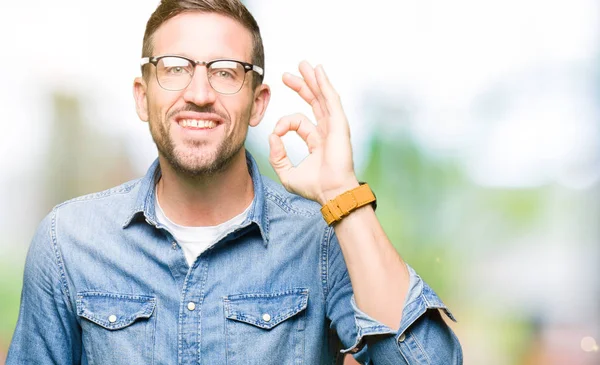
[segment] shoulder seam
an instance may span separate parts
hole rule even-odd
[[[51,229],[51,236],[54,252],[55,260],[59,271],[61,284],[61,291],[66,298],[66,303],[69,309],[74,312],[71,302],[70,298],[70,294],[66,277],[64,266],[64,262],[58,246],[56,230],[56,222],[57,218],[56,216],[58,210],[57,207],[52,210]]]
[[[82,201],[86,201],[104,198],[116,194],[124,194],[130,192],[136,185],[140,183],[141,178],[121,184],[121,185],[111,188],[103,191],[92,193],[84,195],[70,199],[55,206],[55,210],[56,209],[69,204]]]

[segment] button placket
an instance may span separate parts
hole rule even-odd
[[[207,261],[198,259],[192,268],[185,268],[188,270],[184,280],[185,284],[183,288],[185,294],[181,299],[181,333],[186,333],[186,336],[179,336],[178,346],[180,349],[181,359],[181,363],[198,363],[198,357],[199,345],[201,342],[201,335],[203,332],[201,320],[202,309],[207,271]],[[177,245],[178,250],[181,248]]]

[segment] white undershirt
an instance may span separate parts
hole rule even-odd
[[[240,225],[246,218],[250,209],[250,205],[240,214],[225,222],[215,226],[203,226],[199,227],[191,226],[181,226],[171,221],[165,214],[158,201],[158,194],[155,194],[156,205],[156,215],[158,223],[165,226],[174,237],[183,251],[188,265],[192,266],[197,257],[209,247],[215,243],[227,233],[233,231],[233,227]]]

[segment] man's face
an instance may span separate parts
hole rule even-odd
[[[205,66],[197,65],[190,86],[180,91],[167,91],[157,83],[155,65],[146,65],[150,70],[148,79],[137,78],[134,87],[138,114],[141,119],[150,123],[150,130],[163,161],[168,163],[178,172],[190,176],[209,175],[223,170],[234,157],[241,153],[249,125],[255,126],[259,123],[269,99],[269,88],[261,84],[256,90],[252,89],[253,72],[249,72],[240,92],[232,95],[219,94],[210,86]],[[216,59],[232,59],[252,63],[252,37],[250,32],[236,21],[221,15],[209,13],[192,12],[178,15],[161,25],[154,34],[152,56],[168,55],[180,55],[197,61],[210,61]]]

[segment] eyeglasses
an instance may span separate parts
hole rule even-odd
[[[219,93],[224,94],[235,94],[241,89],[244,83],[247,72],[253,71],[262,76],[264,72],[261,67],[248,63],[240,61],[227,59],[220,59],[209,61],[210,62],[192,60],[182,56],[165,55],[154,57],[146,57],[142,58],[140,63],[142,67],[149,63],[155,65],[156,69],[156,77],[159,84],[163,89],[173,91],[179,91],[184,89],[190,84],[195,72],[196,66],[206,66],[208,81],[212,88]]]

